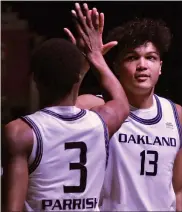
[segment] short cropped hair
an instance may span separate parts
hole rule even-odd
[[[143,19],[135,18],[135,19],[128,22],[127,22],[121,26],[115,28],[111,31],[108,34],[107,39],[106,37],[106,42],[113,41],[118,41],[118,45],[111,50],[106,58],[107,60],[111,67],[111,65],[119,54],[130,48],[133,49],[148,42],[152,42],[159,52],[161,58],[163,54],[163,53],[167,52],[169,48],[171,41],[172,36],[169,28],[167,27],[165,22],[161,20],[155,20],[147,18],[141,18]]]
[[[83,66],[83,58],[82,54],[77,47],[70,42],[64,39],[58,38],[53,38],[44,42],[33,52],[31,60],[31,70],[34,74],[34,78],[37,84],[43,86],[49,94],[53,94],[57,98],[63,97],[68,94],[71,90],[74,84],[79,81],[79,76]]]

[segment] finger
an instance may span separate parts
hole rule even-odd
[[[82,27],[80,23],[79,22],[78,17],[75,11],[73,9],[71,12],[72,14],[74,24],[75,22],[75,26],[78,36],[81,37],[79,38],[84,40],[85,38],[85,32],[84,32]],[[86,19],[86,17],[82,17],[85,19]]]
[[[79,3],[75,3],[75,10],[77,18],[80,24],[83,28],[83,30],[87,32],[87,28],[86,21],[83,14],[80,6]]]
[[[99,29],[99,14],[96,8],[93,8],[92,13],[92,21],[93,25],[96,30]]]
[[[99,31],[101,35],[103,33],[104,25],[104,13],[100,13],[99,18]]]
[[[112,48],[118,44],[118,42],[116,41],[112,41],[108,43],[104,45],[103,44],[102,53],[104,55]]]
[[[79,33],[79,32],[81,29],[81,27],[79,23],[77,15],[75,11],[76,10],[72,10],[71,12],[72,14],[74,24],[75,22],[75,27],[77,31],[78,35]]]
[[[76,40],[72,33],[68,28],[64,28],[64,31],[67,35],[69,39],[72,43],[76,45]]]
[[[89,10],[89,12],[90,18],[92,14],[92,10]]]
[[[78,16],[75,10],[73,10],[71,11],[73,19],[73,20],[75,24],[75,26],[80,32],[80,30],[83,31],[81,26],[81,22],[80,24]],[[86,18],[87,17],[83,17],[84,21]]]
[[[73,22],[74,20],[76,30],[78,35],[80,38],[81,39],[85,40],[85,33],[82,28],[76,17],[73,17]]]
[[[75,26],[77,30],[77,33],[79,31],[81,26],[80,25],[80,24],[77,14],[75,10],[72,10],[71,13],[72,13],[73,21],[75,24]],[[84,19],[85,19],[85,18],[84,17]]]
[[[77,19],[78,19],[78,18],[77,14],[75,10],[71,10],[72,16]]]
[[[86,21],[87,25],[91,28],[93,27],[91,17],[91,12],[90,11],[92,10],[89,10],[88,6],[85,2],[83,5],[85,16],[86,14]]]

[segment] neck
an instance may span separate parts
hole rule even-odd
[[[139,109],[145,109],[150,108],[153,104],[153,93],[154,95],[153,88],[151,91],[145,94],[140,94],[132,93],[129,91],[125,91],[127,95],[128,100],[131,106],[132,106]]]
[[[81,83],[76,83],[78,84],[74,84],[72,89],[69,94],[68,94],[64,97],[60,99],[53,101],[52,102],[52,98],[51,94],[49,99],[49,95],[45,94],[46,95],[40,95],[40,108],[50,107],[57,106],[75,106],[78,95],[80,84]]]

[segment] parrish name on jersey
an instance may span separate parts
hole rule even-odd
[[[167,137],[159,137],[161,136],[150,137],[147,135],[136,135],[130,134],[132,135],[124,134],[120,133],[119,136],[119,142],[123,143],[127,143],[142,144],[150,145],[167,146],[176,147],[176,140],[175,138]]]
[[[96,208],[98,202],[97,198],[87,198],[85,199],[64,199],[60,200],[58,199],[54,200],[50,199],[46,199],[42,200],[42,209],[45,210],[51,210],[55,211],[62,210],[69,210],[88,209],[92,209]]]

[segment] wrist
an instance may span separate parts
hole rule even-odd
[[[99,51],[93,51],[95,52],[87,53],[86,55],[87,59],[91,62],[93,62],[103,59],[103,56],[101,52]]]

